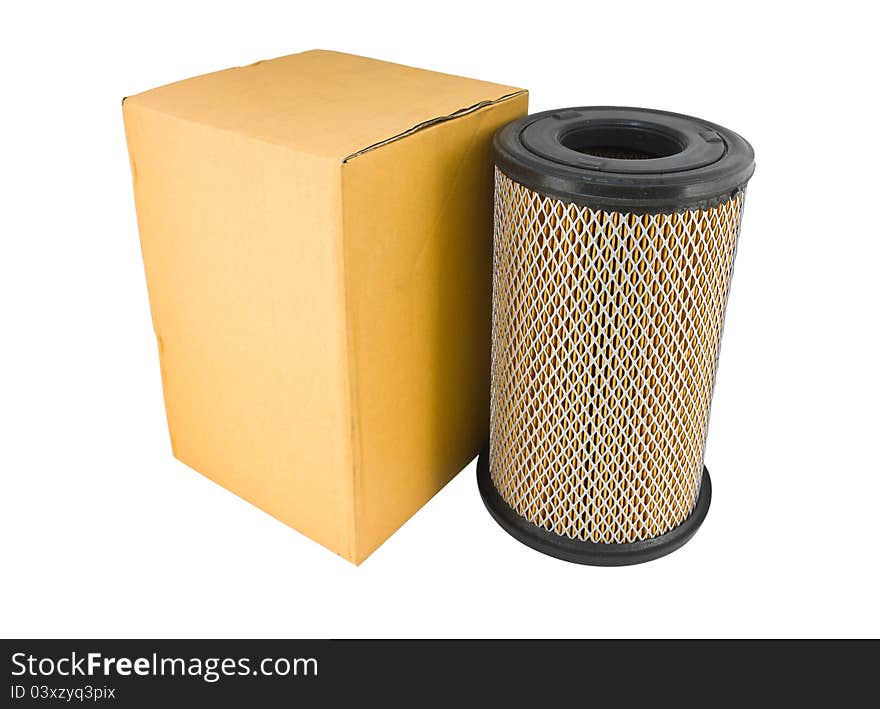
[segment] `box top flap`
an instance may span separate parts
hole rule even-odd
[[[314,50],[200,76],[160,87],[125,99],[150,109],[304,152],[344,161],[437,122],[444,121],[521,92],[518,88],[419,69],[332,51]]]

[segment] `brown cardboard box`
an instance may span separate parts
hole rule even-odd
[[[359,564],[475,456],[487,432],[491,267],[491,138],[496,129],[527,111],[526,91],[333,52],[312,51],[194,78],[126,98],[124,112],[141,240],[173,452],[178,459],[349,560]]]

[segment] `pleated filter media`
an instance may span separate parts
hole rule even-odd
[[[750,145],[734,132],[702,120],[660,111],[598,107],[552,111],[525,117],[505,127],[495,138],[495,204],[490,441],[477,466],[480,489],[489,511],[508,532],[531,547],[570,561],[603,565],[635,564],[667,554],[688,541],[704,519],[711,497],[711,483],[703,462],[718,355],[740,226],[746,184],[755,167]]]

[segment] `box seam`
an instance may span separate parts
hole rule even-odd
[[[520,89],[504,95],[495,99],[481,101],[467,107],[461,108],[447,115],[435,117],[421,122],[390,137],[367,146],[343,158],[342,163],[344,164],[366,153],[405,138],[429,127],[471,114],[484,108],[498,104],[517,97],[528,92],[526,90]]]

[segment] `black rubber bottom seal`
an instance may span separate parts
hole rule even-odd
[[[574,540],[551,532],[530,522],[518,514],[498,493],[489,475],[488,449],[484,448],[480,454],[477,469],[477,477],[480,493],[486,507],[494,519],[503,529],[520,542],[540,552],[569,562],[597,566],[621,566],[639,564],[662,557],[678,549],[691,539],[706,517],[711,501],[711,481],[708,471],[704,466],[700,492],[695,508],[685,521],[670,531],[658,537],[634,543],[604,544]]]

